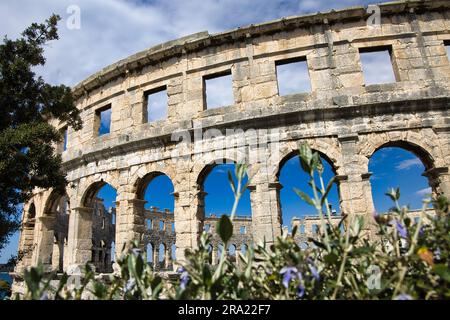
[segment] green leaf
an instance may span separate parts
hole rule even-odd
[[[398,201],[400,197],[400,189],[398,188],[391,188],[385,195],[389,196],[393,202]]]
[[[219,235],[223,242],[226,243],[231,237],[233,233],[233,226],[231,221],[227,215],[222,215],[217,224],[216,228]]]
[[[294,188],[295,193],[303,200],[307,203],[313,206],[315,206],[315,205],[312,199],[305,193],[298,189]]]
[[[434,272],[447,282],[450,283],[450,271],[448,267],[444,264],[436,264],[433,268]]]
[[[332,252],[324,256],[324,259],[326,263],[331,264],[336,264],[338,261],[338,256],[334,253]]]
[[[312,151],[307,143],[303,143],[299,145],[299,153],[301,166],[303,170],[309,174],[311,171],[311,167]]]
[[[331,180],[328,183],[326,187],[325,192],[322,196],[321,202],[322,206],[323,204],[327,198],[328,195],[335,181],[335,176],[333,176]]]
[[[236,189],[234,181],[232,175],[231,171],[228,171],[228,179],[234,195],[235,193],[236,195]]]
[[[139,256],[136,259],[136,274],[139,279],[142,275],[144,266],[144,262],[141,255],[137,255]]]

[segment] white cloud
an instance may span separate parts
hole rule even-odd
[[[300,62],[290,63],[277,66],[277,77],[279,92],[280,95],[286,95],[290,94],[310,92],[311,90],[310,78],[308,72],[306,61],[302,61]]]
[[[431,194],[432,192],[431,187],[426,187],[428,188],[421,189],[414,193],[419,196],[424,196],[428,194]]]
[[[388,83],[392,83],[396,82],[393,70],[393,66],[391,61],[389,52],[386,49],[385,51],[365,53],[360,54],[365,83],[366,85]]]
[[[28,26],[33,22],[42,22],[53,13],[59,14],[63,19],[59,27],[60,39],[50,44],[46,50],[47,64],[44,68],[38,68],[37,72],[51,83],[62,83],[73,85],[110,64],[154,45],[196,32],[207,30],[211,33],[219,32],[253,23],[259,23],[278,18],[310,12],[323,11],[355,5],[367,5],[370,0],[314,0],[258,0],[217,0],[213,1],[193,0],[189,1],[179,0],[166,1],[160,0],[149,1],[141,0],[124,1],[114,0],[20,0],[22,1],[0,1],[0,20],[2,24],[0,31],[2,37],[6,34],[11,38],[15,38]],[[70,15],[66,11],[70,5],[79,5],[81,12],[81,30],[69,30],[66,26],[66,22]]]
[[[400,162],[395,166],[396,170],[407,170],[415,166],[424,166],[419,158],[414,158],[412,159],[407,159]]]

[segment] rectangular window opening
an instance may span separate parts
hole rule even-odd
[[[217,73],[212,75],[203,76],[204,100],[205,109],[212,109],[220,107],[232,105],[235,103],[234,99],[232,83],[232,78],[231,69],[221,73]]]
[[[394,73],[392,60],[391,55],[393,49],[389,46],[385,47],[378,47],[360,48],[359,52],[361,61],[364,78],[365,85],[381,84],[388,83],[392,83],[396,82],[396,78]]]
[[[109,105],[96,111],[96,125],[98,129],[98,136],[100,136],[111,133],[110,132],[111,126],[111,111],[112,113],[111,105]]]
[[[279,96],[282,96],[299,93],[311,92],[311,85],[306,57],[299,57],[295,58],[277,61],[275,62]]]
[[[240,234],[246,234],[246,227],[245,226],[241,226],[240,229]]]
[[[68,127],[62,127],[64,128],[60,129],[60,132],[62,136],[62,141],[57,144],[57,152],[60,153],[61,153],[67,150],[68,134]]]
[[[444,40],[444,45],[447,53],[447,57],[450,61],[450,40],[446,40],[445,42]]]
[[[150,90],[144,93],[145,108],[144,109],[145,117],[145,121],[149,123],[152,122],[166,119],[168,115],[168,102],[167,87],[163,86],[156,89]]]

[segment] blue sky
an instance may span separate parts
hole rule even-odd
[[[59,14],[62,18],[59,33],[61,39],[46,46],[47,65],[43,68],[37,68],[36,72],[49,82],[55,84],[74,85],[110,64],[154,45],[190,34],[207,30],[211,33],[221,32],[229,29],[288,16],[347,7],[385,1],[351,0],[193,0],[152,1],[85,0],[21,0],[0,2],[0,36],[16,37],[33,22],[43,21],[53,13]],[[372,164],[375,202],[381,201],[388,186],[401,185],[402,189],[409,192],[409,196],[405,196],[404,201],[420,207],[419,199],[427,187],[426,180],[419,176],[424,169],[415,164],[406,167],[398,166],[403,161],[410,160],[411,155],[393,151],[387,156],[389,163],[383,162]],[[306,183],[293,159],[288,161],[281,174],[280,180],[284,187],[281,192],[282,207],[285,223],[293,217],[312,212],[311,208],[301,202],[293,192],[293,187],[304,189]],[[209,193],[206,199],[206,212],[226,213],[231,210],[232,200],[224,168],[215,168],[205,183],[205,191]],[[158,207],[173,209],[173,199],[167,196],[171,191],[171,182],[159,177],[149,186],[149,190],[159,190],[147,194],[149,205],[153,203]],[[81,29],[68,29],[66,23],[70,15],[67,11],[69,5],[79,5],[81,16]],[[12,237],[10,245],[0,253],[0,263],[4,262],[17,250],[18,238],[17,234]],[[245,193],[239,207],[238,214],[250,214],[249,192]],[[162,96],[155,100],[154,119],[164,117],[164,111],[159,107]],[[113,202],[114,194],[111,190],[103,190],[99,195],[106,197],[108,202]],[[307,76],[304,72],[301,76],[304,80],[301,91],[307,91],[306,82]],[[229,101],[229,96],[217,97],[221,101]],[[332,197],[332,202],[337,204],[337,192]],[[382,210],[387,209],[383,203],[376,207]],[[380,150],[376,157],[383,157],[384,150]],[[292,80],[292,74],[286,73],[286,78]],[[299,90],[287,87],[286,90]]]

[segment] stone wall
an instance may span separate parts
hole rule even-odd
[[[416,154],[426,166],[425,174],[434,193],[450,195],[450,177],[448,173],[450,162],[450,133],[449,94],[450,66],[445,47],[450,39],[450,2],[437,0],[387,3],[381,5],[381,26],[367,26],[367,9],[360,7],[319,14],[287,18],[213,35],[204,32],[158,46],[136,54],[104,69],[77,85],[73,90],[84,124],[81,131],[68,130],[68,149],[61,153],[71,188],[67,188],[70,208],[67,248],[64,252],[64,269],[90,261],[92,246],[92,224],[93,198],[101,186],[107,183],[117,190],[115,248],[121,248],[126,241],[144,238],[146,242],[163,241],[167,248],[176,243],[176,261],[182,261],[184,249],[195,247],[205,224],[203,181],[218,158],[249,163],[252,218],[245,221],[254,242],[265,241],[270,244],[282,233],[278,175],[282,164],[295,153],[299,142],[307,142],[330,162],[337,175],[341,212],[350,215],[362,215],[369,222],[374,210],[368,167],[369,159],[375,151],[386,146],[402,147]],[[34,199],[25,205],[20,249],[32,248],[33,254],[25,257],[23,267],[39,262],[46,233],[53,234],[52,223],[45,222],[57,197],[51,190],[37,190]],[[175,235],[167,230],[159,235],[149,235],[145,228],[145,220],[150,214],[144,208],[143,190],[153,178],[162,174],[168,175],[174,186],[175,209],[170,216],[176,227]],[[359,50],[380,47],[389,47],[396,83],[365,86]],[[276,63],[295,58],[306,59],[311,83],[311,92],[282,96],[278,94]],[[205,103],[204,78],[231,71],[234,104],[209,110]],[[168,115],[166,119],[149,123],[145,122],[146,92],[165,86],[168,96]],[[98,137],[98,111],[107,106],[112,108],[111,133]],[[227,129],[245,130],[245,139],[235,131],[226,139],[217,134]],[[204,140],[193,142],[193,135],[206,135]],[[29,217],[30,206],[35,206],[35,217]],[[225,148],[231,140],[236,148]],[[66,125],[54,123],[59,129]]]

